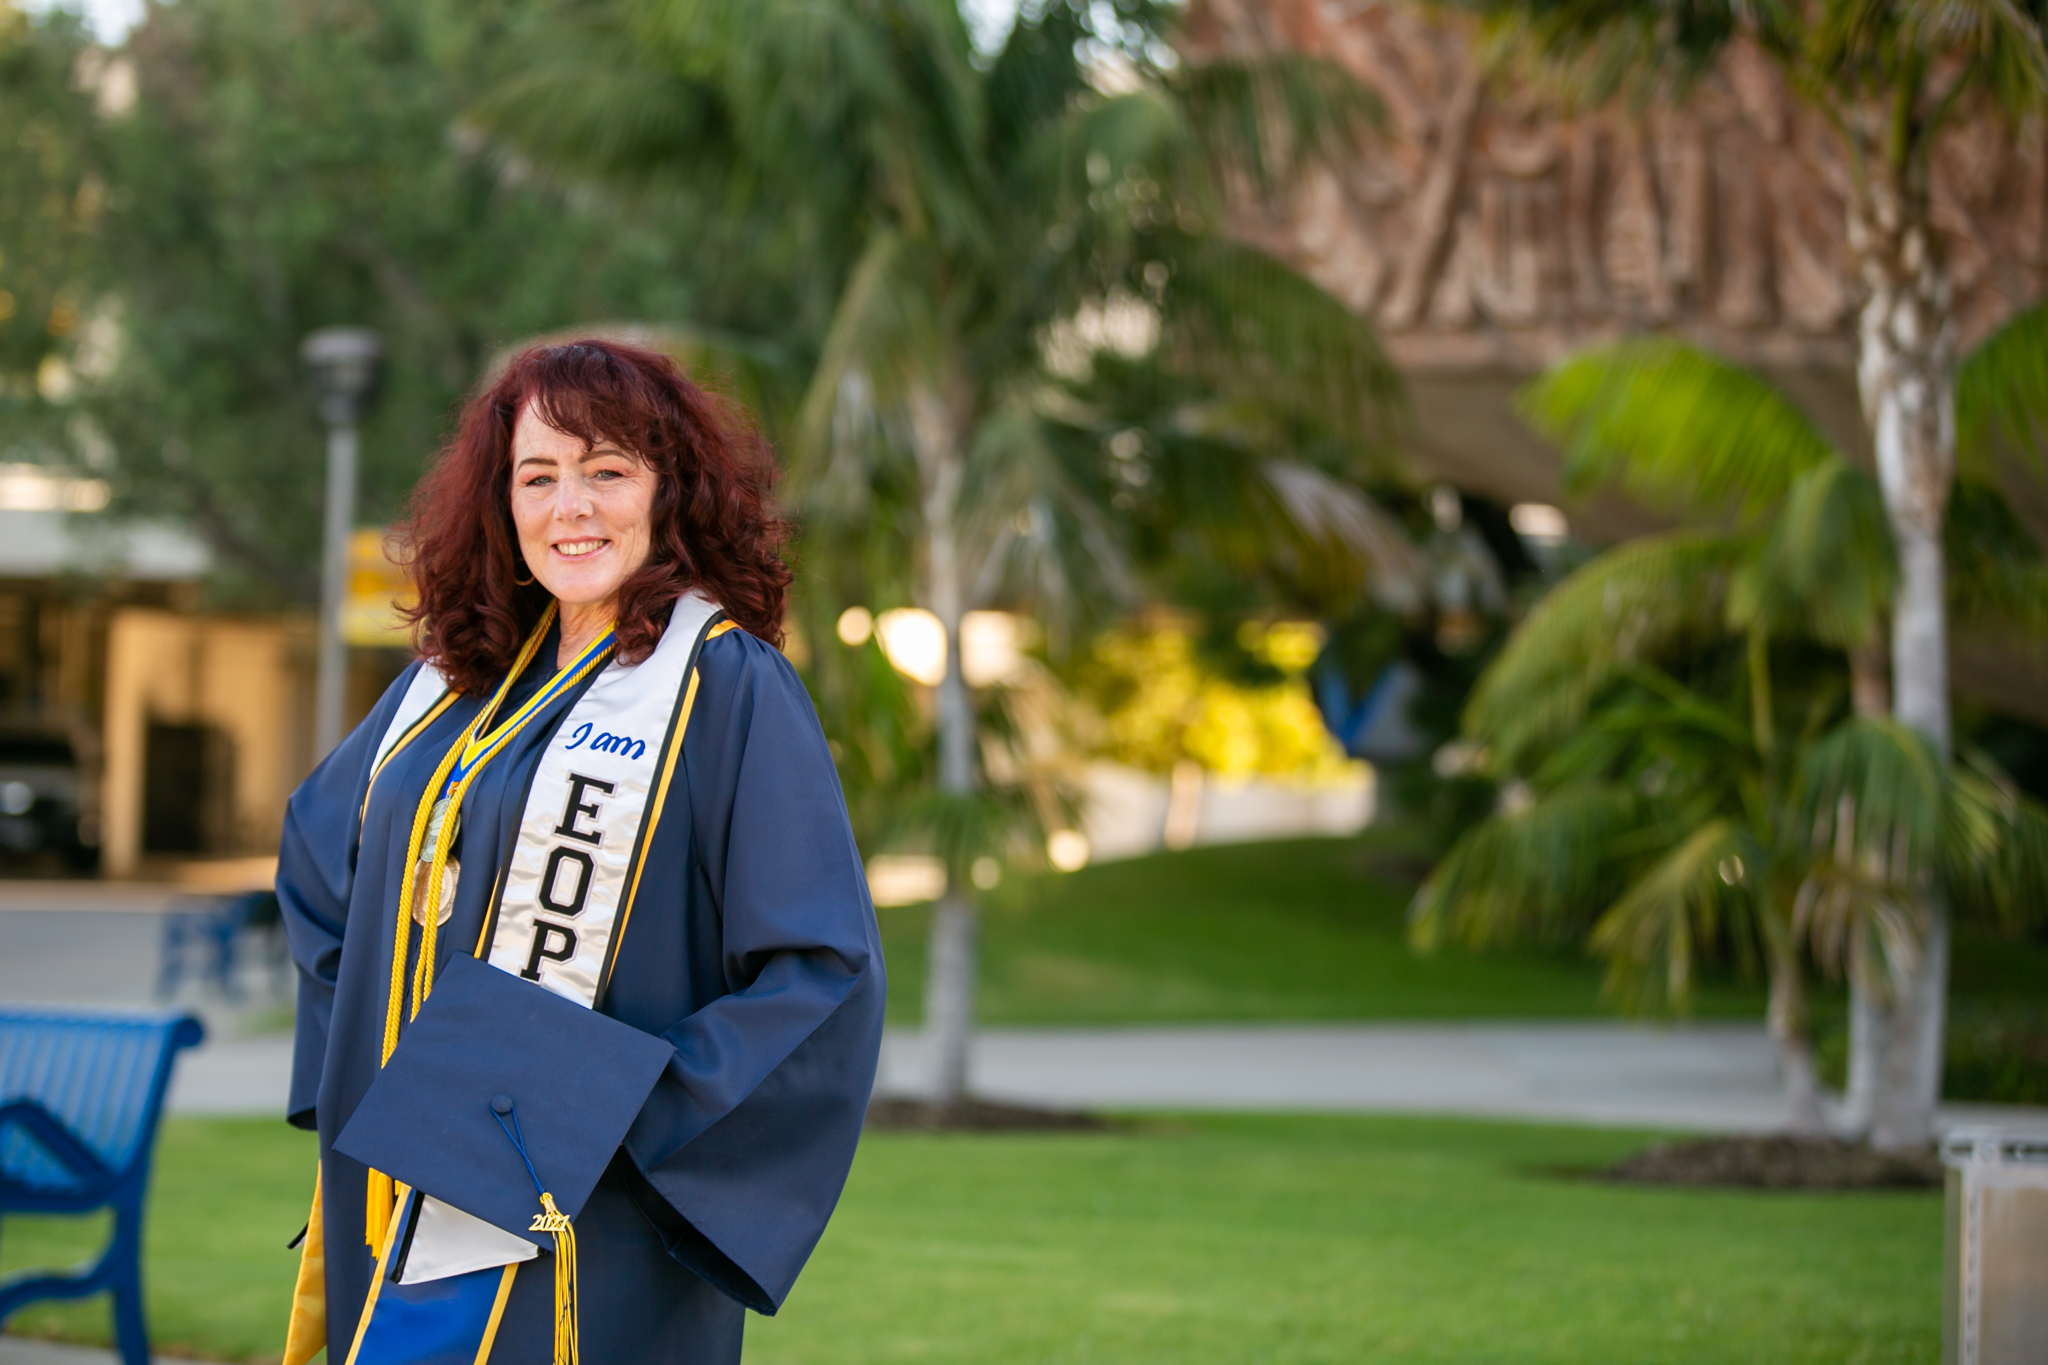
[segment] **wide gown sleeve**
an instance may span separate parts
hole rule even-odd
[[[406,669],[364,721],[316,767],[287,803],[275,885],[290,950],[298,972],[298,988],[293,1069],[286,1114],[294,1127],[313,1130],[341,956],[342,938],[354,875],[360,810],[376,748],[420,665]]]
[[[872,1088],[883,1025],[884,974],[874,914],[831,757],[810,700],[785,658],[760,641],[736,632],[706,645],[700,666],[702,691],[683,749],[698,888],[719,915],[726,993],[663,1032],[675,1053],[629,1131],[624,1147],[645,1183],[641,1203],[676,1257],[736,1299],[765,1314],[778,1309],[826,1224],[845,1181]]]

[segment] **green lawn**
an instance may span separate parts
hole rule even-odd
[[[1413,953],[1406,943],[1406,906],[1424,869],[1405,847],[1403,831],[1374,829],[1358,839],[1320,839],[1201,848],[1008,881],[984,899],[980,1015],[988,1023],[1145,1023],[1251,1020],[1563,1018],[1613,1014],[1601,995],[1602,966],[1577,950]],[[1955,937],[1950,993],[1959,1006],[2002,1014],[2033,1009],[2048,992],[2048,943],[2011,941],[1962,926]],[[880,910],[890,981],[890,1021],[913,1024],[921,1016],[927,905]],[[1762,1019],[1764,999],[1761,985],[1710,975],[1694,1003],[1696,1017]],[[1814,993],[1824,1031],[1841,1032],[1841,991],[1824,985]]]
[[[1614,1160],[1641,1138],[1609,1132],[1432,1120],[1192,1117],[1109,1135],[988,1137],[878,1135],[865,1141],[839,1214],[781,1318],[750,1322],[749,1365],[1106,1362],[1167,1365],[1334,1362],[1932,1362],[1939,1357],[1941,1206],[1935,1194],[1797,1195],[1638,1190],[1586,1182],[1557,1172]],[[307,1139],[269,1122],[181,1120],[167,1126],[150,1240],[153,1317],[160,1345],[242,1360],[279,1350],[294,1257],[280,1243],[301,1221],[311,1158]],[[23,1314],[17,1329],[104,1341],[106,1313],[98,1306]],[[8,1266],[58,1247],[50,1225],[10,1220]]]
[[[145,1287],[155,1348],[228,1360],[278,1359],[298,1255],[284,1243],[306,1222],[318,1149],[313,1137],[276,1121],[169,1119],[162,1128],[146,1226]],[[105,1237],[101,1220],[13,1217],[0,1230],[0,1271],[72,1263],[97,1250]],[[29,1307],[8,1320],[9,1331],[102,1343],[110,1340],[111,1327],[105,1298]]]
[[[1580,1017],[1603,1014],[1600,965],[1580,953],[1525,950],[1480,954],[1451,950],[1423,959],[1407,947],[1405,911],[1419,873],[1394,832],[1372,831],[1363,839],[1321,839],[1204,848],[1092,866],[1078,872],[1012,879],[988,897],[983,922],[982,1019],[992,1023],[1124,1023],[1216,1020],[1410,1019]],[[914,1022],[921,1014],[926,906],[881,910],[892,1022]],[[1760,1017],[1763,994],[1740,984],[1709,984],[1696,1009],[1704,1016]]]

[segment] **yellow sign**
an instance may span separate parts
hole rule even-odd
[[[408,648],[412,642],[411,628],[399,614],[399,609],[417,600],[406,570],[388,558],[385,545],[388,532],[381,528],[358,528],[350,537],[348,586],[342,609],[342,636],[352,646]]]

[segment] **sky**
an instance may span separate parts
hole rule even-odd
[[[43,12],[64,7],[83,13],[99,42],[111,45],[121,41],[131,27],[141,19],[145,0],[20,0],[20,8],[32,12]]]
[[[986,53],[992,53],[999,49],[1008,35],[1018,10],[1019,0],[960,0],[960,9],[977,48]]]

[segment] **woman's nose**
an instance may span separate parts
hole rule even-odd
[[[559,480],[556,489],[556,518],[564,520],[573,520],[588,514],[590,507],[588,492],[582,479],[572,474]]]

